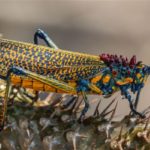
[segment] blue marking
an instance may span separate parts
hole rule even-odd
[[[16,75],[26,75],[25,71],[21,68],[17,67],[12,67],[8,70],[6,78],[7,80],[11,74],[12,73],[14,73]]]
[[[78,82],[79,87],[78,85],[77,90],[78,92],[85,91],[89,91],[90,90],[88,86],[89,82],[89,81],[82,79],[79,81]]]

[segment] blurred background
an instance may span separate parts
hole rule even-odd
[[[67,50],[83,52],[98,55],[102,53],[121,54],[126,56],[130,58],[132,55],[136,54],[138,60],[142,60],[146,64],[150,64],[150,1],[138,0],[140,1],[132,0],[127,1],[123,0],[105,0],[107,1],[84,0],[80,1],[80,0],[37,0],[0,0],[0,33],[2,33],[4,38],[12,39],[17,40],[29,42],[33,42],[33,36],[36,29],[40,28],[47,32],[48,34],[55,42],[61,49],[67,49]],[[150,81],[149,79],[141,94],[141,98],[138,108],[139,112],[140,111],[147,107],[150,103]],[[116,96],[119,103],[117,111],[117,115],[121,116],[129,113],[128,101],[124,100],[120,100],[121,98],[118,93],[109,99],[111,99]],[[105,105],[111,101],[104,98],[101,108],[105,106]],[[100,100],[100,97],[96,97],[96,99]]]

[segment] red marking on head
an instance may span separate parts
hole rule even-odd
[[[128,64],[128,60],[125,56],[124,58],[121,54],[120,56],[107,54],[104,54],[100,55],[100,57],[101,61],[102,60],[106,63],[110,64],[111,66],[112,63],[121,64],[124,66],[127,66]]]
[[[134,55],[131,59],[129,65],[132,69],[136,64],[136,56]]]
[[[128,58],[121,55],[120,56],[107,54],[101,54],[100,57],[100,59],[109,65],[112,65],[112,63],[124,65],[122,66],[130,66],[128,67],[133,68],[136,64],[136,56],[134,56],[130,59],[130,63],[128,60]]]

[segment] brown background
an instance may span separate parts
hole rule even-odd
[[[94,54],[99,54],[105,52],[116,54],[122,54],[128,57],[130,57],[135,54],[139,60],[143,60],[143,63],[150,64],[150,1],[139,0],[139,1],[132,0],[128,1],[115,0],[105,1],[98,1],[90,0],[92,1],[82,0],[83,1],[75,0],[66,1],[60,0],[51,1],[45,0],[0,0],[0,33],[3,34],[5,38],[13,39],[23,41],[32,42],[34,33],[37,28],[41,28],[47,32],[60,48],[65,49],[69,49],[72,51],[76,51],[89,53]],[[149,105],[150,105],[150,79],[146,85],[142,92],[141,96],[141,100],[139,105],[138,110],[141,110]],[[116,96],[119,101],[119,105],[117,110],[118,116],[122,116],[123,114],[127,114],[129,109],[127,101],[123,100],[120,100],[119,92]],[[102,104],[101,109],[105,104],[111,101],[105,99]]]

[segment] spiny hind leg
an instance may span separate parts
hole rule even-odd
[[[38,38],[43,39],[49,48],[50,47],[56,49],[58,49],[57,45],[56,45],[51,39],[43,30],[39,29],[35,32],[34,37],[34,43],[38,45]]]
[[[34,44],[37,44],[38,46],[38,38],[43,39],[47,45],[48,46],[55,49],[58,49],[58,47],[51,39],[43,30],[39,29],[35,32],[34,37]],[[36,92],[36,96],[34,100],[35,102],[38,98],[39,92]]]
[[[48,77],[41,75],[35,73],[18,67],[13,67],[11,68],[10,68],[7,74],[7,78],[6,76],[7,82],[8,82],[11,74],[14,74],[18,76],[24,76],[28,77],[32,79],[34,79],[41,82],[42,83],[46,84],[50,86],[63,91],[69,93],[76,93],[76,89],[68,84],[64,82],[60,81],[50,77]]]
[[[6,115],[7,109],[7,103],[8,101],[11,81],[11,75],[14,74],[20,76],[27,76],[31,78],[46,84],[61,90],[69,93],[76,93],[76,89],[75,88],[68,85],[67,83],[56,80],[52,78],[48,78],[44,76],[40,75],[37,74],[23,69],[18,67],[13,67],[9,69],[7,73],[6,80],[6,85],[5,96],[4,98],[2,107],[0,111],[0,129],[2,129],[3,128]]]
[[[35,32],[34,37],[34,44],[37,44],[38,46],[38,38],[44,40],[48,47],[56,49],[58,49],[58,47],[52,40],[43,30],[39,29]],[[39,92],[36,92],[36,96],[37,95],[33,101],[36,101],[38,98]]]

